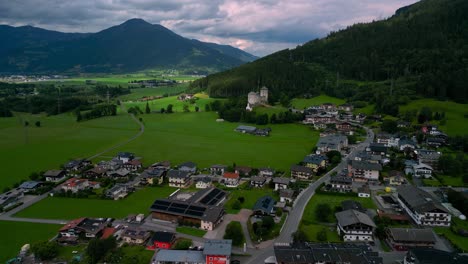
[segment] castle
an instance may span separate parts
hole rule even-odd
[[[260,93],[256,92],[252,92],[248,93],[248,105],[247,103],[246,110],[248,111],[252,111],[255,106],[261,104],[267,104],[268,102],[268,88],[266,88],[265,86],[260,89]]]

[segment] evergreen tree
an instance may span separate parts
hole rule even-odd
[[[147,115],[148,114],[151,113],[150,106],[149,108],[149,103],[147,102],[145,111]]]

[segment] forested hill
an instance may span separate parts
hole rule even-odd
[[[366,93],[357,86],[365,86],[367,91],[372,91],[376,87],[389,87],[389,95],[401,88],[410,93],[414,92],[426,96],[452,99],[461,102],[468,102],[468,0],[424,0],[415,4],[399,9],[395,15],[385,20],[363,24],[357,24],[340,31],[331,33],[325,38],[311,41],[292,50],[284,50],[258,60],[227,71],[211,75],[192,84],[192,89],[204,89],[214,96],[228,96],[243,95],[260,84],[269,87],[275,95],[282,94],[290,97],[323,92],[340,97],[347,97],[359,93]],[[365,99],[363,95],[353,100]]]
[[[156,68],[177,68],[183,70],[196,70],[200,73],[211,72],[228,69],[251,60],[249,54],[232,47],[200,42],[185,38],[160,25],[152,24],[140,19],[131,19],[122,24],[94,33],[64,33],[27,26],[23,27],[15,27],[0,25],[0,73],[67,73],[76,74],[85,72],[128,72]]]

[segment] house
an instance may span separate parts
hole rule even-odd
[[[59,231],[60,236],[65,237],[78,237],[78,236],[87,238],[91,238],[100,237],[103,233],[104,229],[107,227],[107,223],[106,219],[102,218],[96,218],[98,219],[90,218],[80,218],[71,221],[61,228]]]
[[[352,178],[347,176],[335,175],[330,178],[331,190],[331,191],[340,192],[351,192],[352,190]]]
[[[15,206],[19,204],[24,196],[24,194],[23,189],[22,189],[18,187],[18,188],[13,189],[1,194],[0,195],[0,207],[4,210]]]
[[[142,180],[151,185],[160,185],[162,184],[164,180],[165,170],[160,168],[149,168],[143,172],[140,176]]]
[[[435,245],[436,241],[435,235],[431,229],[401,228],[386,228],[387,240],[388,244],[392,246],[395,250],[402,251],[406,251],[411,248],[422,247],[432,248]]]
[[[347,122],[338,122],[340,123],[336,123],[335,128],[336,126],[337,131],[344,133],[348,135],[353,135],[353,128],[351,123]]]
[[[25,181],[27,182],[23,182],[19,187],[24,193],[33,192],[38,189],[41,185],[42,187],[42,182],[36,181]]]
[[[274,206],[276,202],[271,196],[263,196],[257,200],[252,210],[254,215],[261,216],[274,215],[275,211]]]
[[[365,198],[370,198],[371,194],[371,192],[368,185],[363,185],[362,187],[358,188],[358,197]]]
[[[100,178],[107,174],[108,169],[102,166],[97,166],[95,167],[90,169],[85,172],[86,177],[91,178]]]
[[[350,112],[345,112],[347,113],[340,113],[339,117],[340,117],[341,120],[348,122],[353,120],[354,118],[354,114]]]
[[[268,177],[273,177],[274,173],[275,175],[275,170],[268,167],[269,168],[260,168],[259,171],[259,176]]]
[[[280,177],[276,177],[273,180],[274,185],[275,183],[275,191],[281,190],[283,189],[287,189],[290,182],[290,179],[288,178]]]
[[[161,161],[163,162],[158,162],[151,165],[150,167],[154,169],[158,169],[162,170],[167,171],[171,168],[171,164],[170,161]]]
[[[241,176],[247,176],[251,173],[252,169],[251,167],[243,166],[237,166],[233,169],[235,169],[235,173],[239,174]]]
[[[310,168],[316,173],[320,170],[318,169],[322,169],[326,168],[328,158],[324,155],[314,154],[310,155],[308,155],[304,158],[302,162],[305,166]]]
[[[390,171],[388,174],[389,177],[385,179],[387,181],[389,185],[395,186],[399,186],[406,183],[406,180],[402,172],[398,171]]]
[[[127,163],[135,158],[134,154],[133,153],[125,152],[119,152],[117,155],[117,159],[123,162],[121,163],[123,164]]]
[[[398,187],[397,186],[398,200],[400,205],[413,220],[417,224],[423,226],[442,226],[449,227],[451,222],[451,216],[447,209],[438,202],[428,193],[412,185],[403,185]]]
[[[160,249],[170,249],[174,243],[176,239],[176,235],[174,233],[163,231],[158,231],[154,233],[154,234],[151,238],[149,245],[148,244],[147,249],[151,250]]]
[[[91,164],[91,161],[84,159],[78,159],[76,160],[72,160],[64,164],[64,168],[70,176],[76,176],[77,173],[80,172],[88,166],[92,165]]]
[[[225,186],[228,187],[238,187],[240,181],[240,177],[238,173],[229,172],[225,172],[223,175],[222,180],[223,181]]]
[[[381,164],[387,163],[387,159],[382,157],[381,155],[371,154],[370,152],[362,151],[360,152],[358,152],[354,158],[354,160],[361,161],[363,161],[378,164],[380,163]]]
[[[317,144],[317,150],[321,153],[325,153],[331,151],[340,151],[343,149],[348,147],[348,140],[346,136],[335,134],[336,135],[327,136],[319,138],[319,140]]]
[[[192,250],[174,250],[162,249],[157,252],[152,263],[155,264],[204,264],[209,262],[205,262],[206,259],[202,251]]]
[[[195,180],[196,184],[195,185],[197,189],[204,189],[208,188],[212,186],[212,179],[209,177],[200,177]]]
[[[402,138],[398,143],[398,147],[400,151],[413,150],[416,148],[416,143],[412,140],[406,138]]]
[[[296,165],[292,165],[291,168],[291,177],[295,179],[305,180],[309,180],[313,175],[313,170],[310,168],[304,166]]]
[[[426,140],[426,144],[431,147],[437,148],[442,146],[445,145],[445,140],[442,138],[432,137],[428,137]]]
[[[464,264],[468,263],[468,256],[464,255],[454,252],[449,252],[435,249],[427,248],[413,248],[409,249],[403,261],[403,264],[437,264],[441,263],[448,264]]]
[[[191,161],[183,163],[178,166],[178,170],[191,173],[193,174],[197,171],[197,167],[196,163],[190,162]]]
[[[293,200],[294,195],[294,191],[290,189],[281,189],[280,192],[280,202],[284,203],[289,202],[293,202],[294,198]]]
[[[133,159],[123,164],[123,167],[128,170],[131,171],[137,171],[142,168],[142,163],[141,161],[136,159]]]
[[[114,186],[106,191],[106,196],[112,199],[117,200],[126,197],[130,191],[130,189],[127,185],[121,184],[115,184]]]
[[[43,175],[48,182],[59,182],[65,179],[66,177],[66,171],[62,170],[50,170],[46,172]]]
[[[380,155],[382,156],[386,155],[388,151],[388,147],[384,144],[378,143],[371,143],[367,149],[366,150],[366,151],[376,155]]]
[[[128,176],[129,178],[131,172],[128,169],[124,168],[120,168],[116,170],[110,170],[106,172],[107,176],[116,179],[128,179]]]
[[[348,168],[349,176],[353,177],[354,182],[355,181],[360,181],[364,182],[371,181],[376,181],[379,179],[380,171],[382,170],[382,166],[379,164],[363,161],[361,161],[353,160],[348,163]]]
[[[428,165],[437,170],[438,168],[438,163],[440,156],[441,158],[442,153],[437,151],[431,150],[422,149],[418,149],[414,151],[414,152],[420,162]]]
[[[345,210],[335,214],[338,222],[337,227],[338,234],[342,235],[344,242],[353,241],[373,241],[373,233],[376,227],[375,223],[372,220],[367,214],[354,210]]]
[[[394,135],[386,133],[380,133],[376,135],[376,142],[380,144],[383,144],[388,147],[394,147],[398,148],[399,146],[399,144],[400,138]]]
[[[413,176],[418,177],[431,178],[433,169],[432,167],[428,165],[423,163],[421,163],[413,165],[412,169],[413,171]]]
[[[167,172],[167,176],[169,181],[169,186],[173,187],[182,188],[188,188],[191,184],[190,172],[186,171],[176,170],[172,169]]]
[[[267,178],[262,176],[254,176],[250,178],[250,185],[253,187],[257,187],[261,188],[264,187],[265,183],[267,182]]]
[[[143,245],[151,236],[150,232],[137,228],[131,227],[127,227],[129,228],[124,229],[120,237],[125,243],[137,245]]]
[[[216,164],[218,165],[214,165],[210,167],[210,171],[212,175],[221,175],[226,171],[227,167],[228,166],[224,165]]]
[[[339,105],[338,108],[339,110],[347,112],[352,112],[354,108],[352,104],[346,103],[345,104]]]
[[[340,264],[348,263],[351,264],[383,264],[383,259],[379,256],[378,252],[374,252],[368,245],[361,243],[317,243],[291,244],[274,244],[275,262],[270,262],[268,263],[289,264]]]
[[[70,178],[62,184],[61,185],[61,189],[66,192],[70,191],[74,193],[85,190],[89,188],[96,189],[100,188],[100,184],[97,182],[90,182],[90,181],[86,179]]]
[[[206,240],[204,244],[203,254],[205,257],[205,263],[210,264],[229,264],[231,256],[232,248],[232,240],[216,240]]]
[[[117,158],[113,158],[112,160],[108,161],[102,161],[97,164],[97,166],[102,167],[108,170],[113,171],[117,170],[121,168],[123,168],[122,167],[124,163],[123,161]]]

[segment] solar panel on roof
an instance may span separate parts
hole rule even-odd
[[[191,205],[189,209],[189,210],[200,211],[204,211],[207,209],[203,207],[195,206]]]

